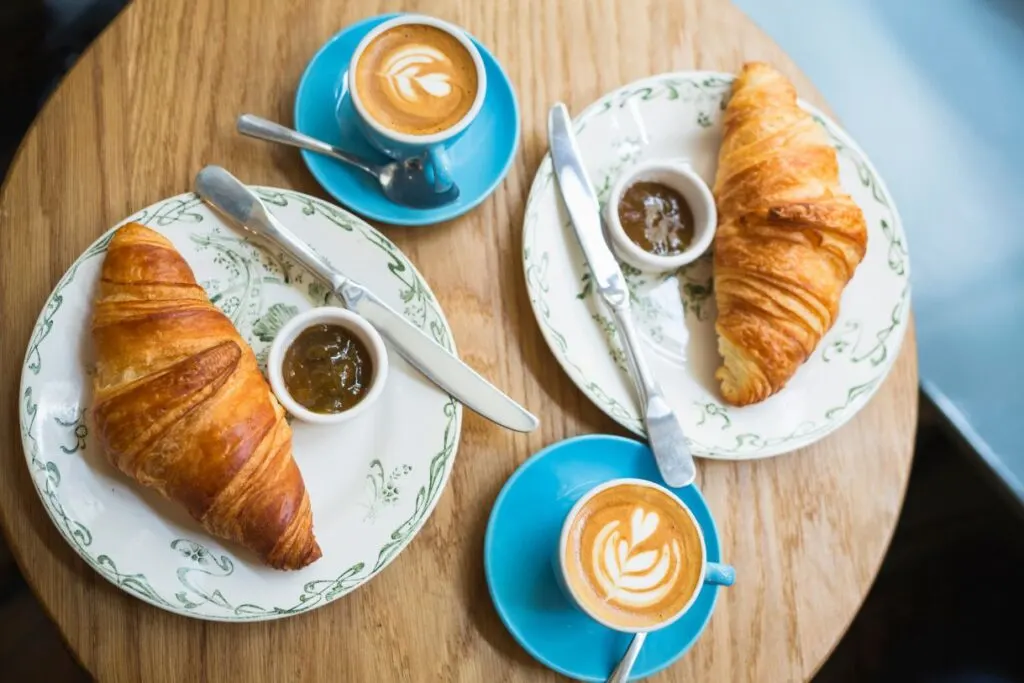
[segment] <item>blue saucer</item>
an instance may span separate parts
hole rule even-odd
[[[496,59],[483,45],[473,39],[482,56],[486,68],[487,94],[482,108],[475,121],[449,151],[453,176],[460,189],[460,196],[455,202],[435,209],[414,209],[394,204],[384,196],[373,178],[336,160],[307,151],[300,152],[312,175],[337,201],[363,216],[396,225],[422,225],[439,223],[459,216],[474,208],[490,195],[508,172],[519,142],[519,111],[512,85]],[[346,74],[351,56],[360,40],[375,26],[397,15],[389,14],[373,17],[351,25],[330,39],[311,60],[301,79],[296,96],[294,117],[297,130],[370,159],[385,162],[389,160],[369,144],[359,130],[347,91]]]
[[[627,648],[632,636],[612,631],[589,618],[572,604],[556,582],[552,559],[565,516],[576,501],[591,487],[613,478],[630,477],[646,479],[664,485],[654,463],[653,455],[645,444],[616,436],[592,435],[569,439],[552,445],[529,458],[506,483],[494,504],[486,533],[484,551],[485,572],[493,602],[502,621],[521,646],[541,663],[564,675],[586,681],[605,681]],[[690,611],[670,626],[649,636],[634,667],[633,678],[648,677],[670,665],[688,651],[703,631],[713,612],[719,587],[705,583]],[[721,561],[719,536],[707,504],[696,486],[673,490],[692,510],[703,530],[709,561]]]

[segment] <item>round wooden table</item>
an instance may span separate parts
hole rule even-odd
[[[2,361],[0,495],[3,527],[23,573],[85,667],[100,681],[550,681],[559,678],[532,660],[505,631],[491,604],[482,570],[482,544],[488,512],[503,482],[530,453],[570,435],[622,431],[585,399],[558,367],[541,336],[528,304],[520,257],[523,211],[530,181],[545,151],[545,113],[559,99],[577,111],[606,91],[648,74],[685,69],[736,70],[746,58],[771,61],[791,76],[805,99],[823,105],[807,78],[745,16],[724,0],[652,0],[646,3],[575,0],[438,0],[432,3],[311,0],[135,0],[83,57],[39,115],[12,166],[0,199],[0,301]],[[293,150],[252,142],[234,134],[234,117],[248,111],[290,123],[295,88],[306,63],[330,34],[367,15],[396,10],[424,10],[465,26],[497,55],[517,88],[523,115],[522,147],[505,183],[483,205],[459,220],[429,228],[384,229],[421,269],[442,301],[464,359],[542,417],[542,428],[531,435],[511,434],[468,412],[454,474],[433,516],[405,553],[367,587],[325,608],[288,620],[247,624],[205,623],[165,613],[117,590],[79,560],[49,521],[28,477],[17,422],[19,372],[31,327],[48,293],[68,266],[102,231],[143,206],[189,189],[195,173],[206,163],[219,162],[250,183],[290,187],[325,197]],[[760,462],[701,462],[699,480],[719,523],[726,558],[738,568],[738,585],[724,592],[708,629],[691,653],[657,678],[664,681],[798,681],[812,677],[845,631],[870,587],[896,523],[911,465],[917,409],[916,350],[911,330],[890,376],[874,399],[852,422],[813,448]]]

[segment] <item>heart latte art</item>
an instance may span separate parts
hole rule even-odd
[[[436,27],[419,24],[406,24],[389,29],[372,39],[357,62],[355,86],[362,104],[370,116],[387,128],[403,133],[415,135],[428,135],[446,130],[461,121],[472,107],[479,87],[475,63],[468,50],[453,36]]]
[[[611,625],[628,628],[648,628],[671,618],[685,608],[696,590],[704,561],[699,534],[690,516],[675,499],[658,489],[634,484],[623,484],[600,491],[587,502],[572,521],[564,550],[567,578],[574,593],[587,609]]]

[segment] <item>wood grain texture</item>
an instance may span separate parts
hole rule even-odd
[[[736,70],[745,59],[769,60],[792,77],[803,97],[821,106],[821,98],[784,54],[725,0],[561,0],[388,2],[309,0],[136,0],[89,50],[48,103],[19,152],[0,197],[0,355],[2,359],[0,493],[3,527],[23,572],[81,661],[101,681],[553,681],[559,678],[526,656],[502,626],[489,600],[481,560],[486,517],[502,483],[529,454],[557,440],[585,432],[621,432],[571,384],[549,353],[530,312],[521,265],[521,229],[527,190],[546,147],[544,125],[547,108],[561,98],[576,112],[601,94],[638,77],[680,69]],[[30,482],[21,448],[16,407],[20,368],[31,327],[53,285],[83,249],[110,225],[140,208],[189,188],[194,174],[206,163],[219,162],[250,183],[284,186],[325,197],[293,150],[272,147],[234,135],[234,117],[246,111],[289,122],[296,84],[309,58],[331,34],[359,18],[396,9],[428,12],[465,26],[498,56],[516,87],[523,113],[522,146],[506,182],[483,205],[461,219],[430,228],[384,229],[427,277],[447,313],[464,359],[542,417],[542,428],[529,436],[504,431],[468,412],[454,472],[434,514],[407,551],[367,587],[327,607],[289,620],[257,624],[206,624],[161,612],[118,591],[81,562],[48,520]],[[691,653],[656,681],[800,681],[811,676],[846,629],[872,582],[895,525],[909,472],[917,407],[916,351],[911,330],[891,376],[859,417],[817,446],[790,455],[753,463],[701,462],[699,480],[719,523],[727,559],[736,565],[740,583],[724,592],[707,632]]]

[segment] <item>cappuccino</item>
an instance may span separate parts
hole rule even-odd
[[[428,24],[406,23],[385,30],[369,42],[355,64],[354,87],[367,114],[383,127],[402,134],[426,136],[442,132],[458,124],[472,109],[480,87],[476,64],[468,49],[453,35],[438,27]]]
[[[657,628],[670,622],[687,609],[699,589],[705,567],[704,546],[700,530],[691,514],[680,501],[662,488],[640,482],[626,481],[601,490],[579,503],[566,523],[561,550],[565,580],[575,599],[585,611],[612,628],[637,631]]]

